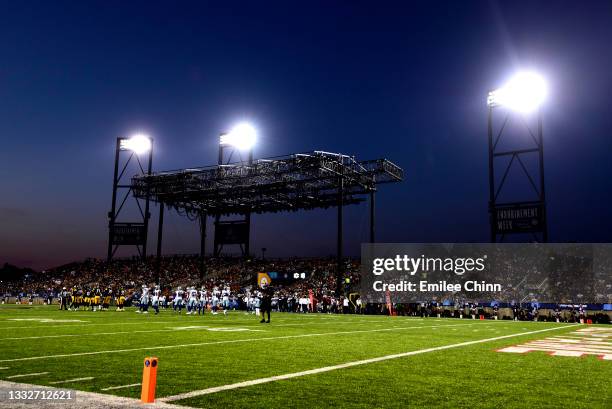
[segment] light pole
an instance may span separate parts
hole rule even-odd
[[[221,134],[219,140],[219,148],[218,165],[221,167],[230,163],[236,154],[240,162],[246,162],[248,166],[253,165],[253,148],[257,139],[257,131],[250,123],[242,122],[233,127],[229,132]],[[240,245],[243,255],[248,256],[250,253],[250,220],[251,216],[249,208],[247,209],[242,220],[221,221],[221,214],[215,214],[214,255],[218,257],[224,245]],[[246,161],[243,158],[242,154],[246,154]]]
[[[109,233],[107,253],[107,260],[110,261],[118,247],[122,245],[135,245],[141,257],[146,258],[148,223],[150,217],[149,208],[149,195],[147,194],[145,200],[145,207],[143,211],[138,199],[135,199],[143,221],[131,222],[118,222],[117,220],[131,192],[131,184],[121,183],[130,162],[134,160],[142,173],[150,175],[152,171],[153,140],[149,136],[137,133],[129,138],[118,137],[116,141],[113,183],[111,210],[108,214],[109,222]],[[130,155],[119,171],[122,152]],[[142,164],[140,157],[148,154],[146,171]],[[118,191],[127,191],[117,207]]]
[[[547,83],[541,76],[533,72],[519,72],[500,88],[489,92],[487,99],[488,111],[488,135],[489,203],[490,233],[491,242],[503,241],[508,234],[532,234],[535,241],[548,242],[544,177],[542,124],[541,107],[547,96]],[[498,145],[510,118],[516,116],[520,118],[533,143],[520,148],[510,149],[500,149]],[[518,163],[531,187],[528,192],[522,192],[521,198],[503,201],[498,200],[505,186],[508,174],[514,163]],[[496,181],[495,166],[497,159],[510,158],[500,180]],[[538,160],[539,179],[533,177],[523,159]],[[508,110],[499,130],[495,131],[494,112],[500,109]],[[535,133],[530,129],[525,118],[531,115],[536,117],[537,127]],[[533,159],[535,153],[538,157]]]

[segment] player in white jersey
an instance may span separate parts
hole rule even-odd
[[[255,314],[258,318],[260,314],[261,300],[261,293],[258,291],[257,291],[253,299],[253,306],[255,310]]]
[[[190,287],[188,290],[188,297],[187,308],[188,312],[187,313],[188,315],[195,314],[196,312],[197,305],[198,301],[198,291],[194,288],[196,287]]]
[[[161,290],[159,286],[160,285],[156,285],[153,291],[152,301],[152,305],[155,311],[155,315],[159,314],[159,306],[161,295]]]
[[[214,287],[212,293],[211,299],[211,303],[212,307],[211,306],[212,313],[213,315],[217,315],[217,311],[219,302],[219,296],[220,294],[217,287]]]
[[[180,286],[179,286],[175,292],[174,298],[173,301],[173,306],[175,313],[178,309],[178,312],[180,315],[183,307],[183,296],[184,292]]]
[[[150,297],[149,296],[149,289],[146,285],[142,285],[142,294],[140,300],[139,308],[136,313],[141,313],[148,314],[148,309]]]
[[[229,287],[225,287],[222,292],[222,303],[224,315],[227,315],[228,312],[230,307],[230,289]]]
[[[199,315],[203,315],[205,313],[207,300],[207,295],[206,290],[204,286],[202,286],[200,291],[199,292],[200,297],[199,300],[198,309],[198,313]]]
[[[243,298],[243,302],[246,307],[246,312],[243,314],[247,315],[250,313],[251,309],[251,298],[250,291],[247,289]]]

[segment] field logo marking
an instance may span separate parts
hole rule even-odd
[[[496,341],[509,338],[568,328],[578,324],[571,324],[545,329],[512,334],[490,338],[482,339],[412,351],[356,361],[348,362],[342,364],[324,367],[303,371],[262,378],[198,390],[162,398],[158,401],[167,402],[182,400],[204,395],[262,384],[272,382],[290,379],[304,376],[318,374],[363,365],[411,356],[420,354],[468,346],[483,343]]]
[[[581,357],[589,355],[594,355],[603,360],[608,360],[612,361],[612,329],[597,327],[592,327],[588,328],[583,328],[563,336],[552,337],[540,340],[535,340],[522,344],[498,349],[497,352],[514,353],[520,353],[522,354],[535,351],[546,352],[552,356],[577,357]]]

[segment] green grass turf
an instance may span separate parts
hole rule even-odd
[[[0,368],[0,379],[5,380],[12,375],[48,371],[46,375],[12,379],[19,382],[43,385],[72,378],[91,377],[96,379],[60,385],[69,388],[139,398],[140,389],[136,387],[103,392],[104,387],[140,383],[144,356],[159,356],[157,397],[162,397],[217,386],[381,356],[549,328],[556,330],[417,355],[201,396],[173,403],[197,407],[299,407],[449,407],[489,408],[493,407],[592,408],[612,408],[612,363],[592,356],[580,358],[553,357],[541,352],[522,354],[500,353],[494,350],[527,341],[575,331],[578,327],[551,323],[478,321],[447,319],[415,319],[407,317],[273,314],[272,324],[260,324],[254,316],[235,311],[229,315],[181,316],[165,310],[158,316],[136,314],[132,308],[122,312],[58,311],[56,307],[1,305],[0,310]],[[209,328],[175,330],[180,326],[205,326]],[[47,319],[55,321],[41,322],[27,319]]]

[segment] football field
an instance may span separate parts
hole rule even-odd
[[[11,382],[96,392],[90,395],[109,404],[118,396],[130,398],[138,405],[144,357],[158,356],[157,401],[198,408],[221,407],[311,408],[316,407],[405,407],[489,408],[493,407],[590,408],[612,408],[612,327],[532,322],[492,321],[352,315],[294,314],[273,313],[271,324],[260,324],[256,317],[240,312],[204,316],[178,315],[169,310],[147,315],[136,314],[133,308],[122,312],[58,311],[57,307],[1,305],[0,310],[0,386],[6,388]]]

